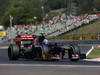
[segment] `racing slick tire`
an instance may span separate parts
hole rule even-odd
[[[19,49],[16,45],[12,44],[11,44],[8,49],[8,54],[9,60],[18,60],[19,56]]]

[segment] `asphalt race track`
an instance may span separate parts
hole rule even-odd
[[[2,43],[1,45],[0,43],[0,75],[100,75],[100,62],[94,62],[83,60],[81,60],[77,62],[72,62],[68,59],[66,59],[58,61],[38,61],[32,60],[20,59],[17,61],[9,61],[8,57],[7,56],[7,48],[8,44],[6,44]],[[81,51],[84,53],[85,53],[92,47],[90,46],[80,46]]]
[[[7,66],[0,66],[0,75],[100,75],[100,67],[97,67],[93,66],[95,67],[91,66],[93,67],[86,66],[88,67],[80,66],[48,66],[50,67],[46,66],[9,66],[5,65]]]

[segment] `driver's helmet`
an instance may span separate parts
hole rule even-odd
[[[48,45],[48,40],[46,39],[43,40],[43,45]]]

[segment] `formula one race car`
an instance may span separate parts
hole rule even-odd
[[[70,45],[67,47],[66,47],[61,43],[53,43],[51,42],[47,44],[42,41],[41,43],[40,38],[40,36],[34,36],[36,35],[31,36],[23,35],[19,35],[14,39],[13,43],[12,41],[8,48],[8,56],[10,60],[18,60],[20,58],[30,59],[41,60],[59,60],[64,58],[66,51],[68,51],[67,54],[68,54],[68,58],[72,61],[77,61],[82,58],[86,58],[86,55],[85,54],[81,54],[79,50],[77,48],[76,51],[74,45]]]

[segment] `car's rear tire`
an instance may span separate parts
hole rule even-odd
[[[19,49],[16,45],[12,44],[11,44],[8,49],[8,54],[9,60],[18,60],[19,56]]]

